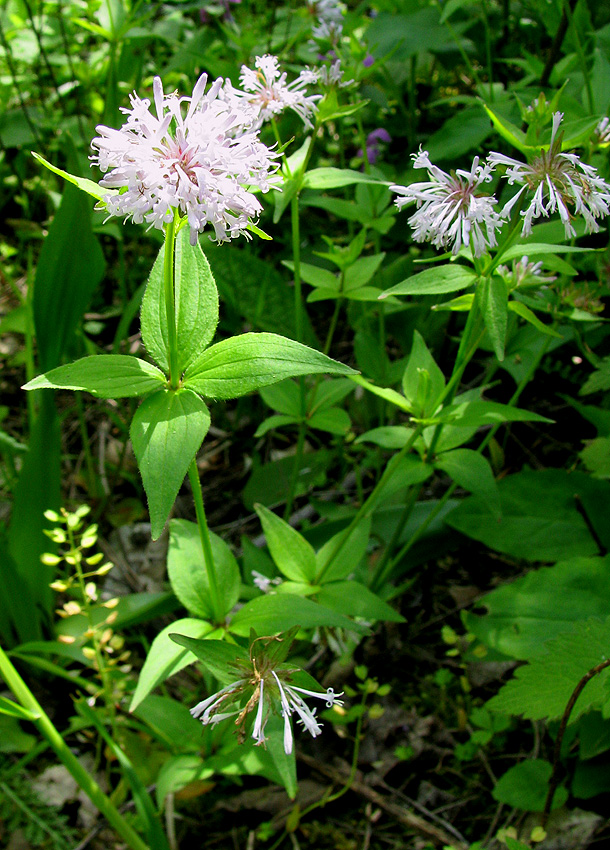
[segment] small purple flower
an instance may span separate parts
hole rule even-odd
[[[385,128],[377,128],[367,135],[366,146],[367,159],[370,164],[374,164],[377,160],[381,152],[382,143],[389,144],[392,140],[391,136]],[[363,154],[362,149],[359,149],[357,154],[360,158]]]
[[[370,67],[374,64],[375,60],[374,56],[370,54],[369,54],[363,59],[362,63],[365,68],[369,68]]]

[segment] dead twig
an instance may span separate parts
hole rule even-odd
[[[406,827],[415,831],[441,846],[451,844],[458,850],[467,850],[467,844],[457,840],[444,829],[431,823],[427,820],[411,811],[387,799],[382,795],[362,782],[354,779],[349,789],[369,801],[383,810],[397,822]],[[304,754],[300,754],[299,758],[312,768],[323,774],[337,784],[342,784],[346,778],[344,773],[321,763],[317,760]]]

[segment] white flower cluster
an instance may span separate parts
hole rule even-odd
[[[317,102],[323,95],[306,95],[305,88],[308,84],[315,81],[308,70],[303,70],[293,82],[287,83],[287,73],[280,71],[278,58],[272,55],[256,56],[254,70],[243,64],[239,80],[243,90],[235,88],[227,81],[223,94],[228,103],[235,104],[245,114],[253,129],[260,129],[263,123],[278,115],[288,108],[296,112],[303,121],[306,127],[312,128],[311,118],[317,109]]]
[[[575,216],[583,216],[586,233],[599,231],[597,220],[610,214],[610,185],[599,176],[595,168],[586,164],[575,154],[562,152],[558,132],[563,116],[557,111],[553,116],[551,140],[548,151],[544,149],[528,164],[493,151],[482,166],[475,157],[470,172],[460,170],[448,174],[430,162],[427,152],[421,150],[414,157],[414,167],[428,169],[429,181],[413,184],[407,187],[396,185],[389,187],[401,195],[395,202],[399,209],[410,203],[416,203],[416,211],[409,219],[417,242],[429,241],[439,248],[451,249],[456,255],[463,245],[471,245],[474,255],[478,256],[497,244],[496,233],[510,216],[517,204],[529,199],[529,205],[521,211],[523,237],[531,234],[533,220],[558,212],[568,238],[577,235],[573,223]],[[496,166],[506,167],[504,175],[510,185],[522,186],[500,211],[496,210],[497,199],[481,190],[482,184],[490,182]]]
[[[307,0],[307,5],[310,12],[317,17],[317,22],[312,31],[312,38],[323,41],[329,41],[331,44],[336,45],[341,35],[343,26],[343,21],[342,4],[336,0]]]
[[[346,88],[356,84],[354,79],[344,80],[344,71],[340,68],[341,63],[339,58],[327,65],[323,65],[316,69],[307,69],[301,73],[301,77],[308,83],[317,83],[326,89],[337,88]]]
[[[396,199],[396,206],[400,209],[407,204],[415,202],[417,207],[416,212],[409,218],[409,224],[414,230],[414,237],[417,242],[430,241],[438,248],[451,249],[455,255],[463,245],[471,245],[476,256],[480,256],[488,246],[496,245],[495,232],[504,222],[495,210],[496,199],[480,191],[481,184],[491,181],[491,167],[479,164],[478,156],[474,160],[470,172],[459,170],[448,174],[432,164],[426,151],[421,150],[413,158],[414,168],[427,168],[430,180],[405,187],[394,185],[389,188],[403,196]]]
[[[206,225],[213,227],[216,240],[223,241],[244,234],[251,220],[257,218],[263,207],[252,189],[266,192],[278,183],[276,155],[261,143],[256,132],[249,128],[251,116],[220,97],[223,80],[218,78],[206,94],[207,74],[199,78],[191,97],[180,97],[174,93],[166,95],[159,77],[153,79],[154,113],[148,99],[131,95],[131,108],[121,110],[128,118],[119,130],[101,126],[96,128],[99,135],[91,142],[96,153],[91,159],[105,175],[100,184],[103,188],[121,189],[121,193],[105,196],[104,201],[111,215],[131,217],[135,223],[147,222],[160,230],[172,220],[176,212],[187,217],[192,245]]]
[[[203,725],[214,724],[231,717],[236,717],[236,724],[242,728],[246,715],[256,707],[256,713],[251,736],[257,745],[266,744],[265,727],[272,705],[279,700],[281,715],[284,720],[284,751],[289,755],[293,748],[293,734],[291,720],[293,714],[297,715],[299,723],[314,737],[321,735],[322,727],[316,717],[316,709],[310,709],[301,695],[323,700],[328,708],[334,705],[342,706],[341,694],[336,695],[331,687],[324,692],[317,692],[295,686],[281,680],[275,671],[271,669],[266,675],[256,674],[253,694],[244,708],[232,707],[227,711],[220,711],[221,707],[228,708],[235,699],[243,694],[245,689],[253,685],[253,680],[244,678],[235,681],[196,705],[189,711],[193,717],[201,720]]]

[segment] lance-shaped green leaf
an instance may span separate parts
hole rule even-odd
[[[208,262],[199,244],[192,246],[189,241],[189,228],[183,227],[178,234],[175,243],[175,302],[178,355],[178,367],[180,374],[202,353],[212,340],[218,323],[218,295],[216,285]],[[147,350],[160,366],[167,371],[169,360],[169,348],[166,307],[164,292],[164,262],[165,246],[162,246],[150,274],[142,304],[141,319],[142,337]]]
[[[303,179],[302,188],[317,189],[326,189],[338,188],[358,183],[382,183],[378,179],[362,172],[349,169],[341,169],[333,167],[320,167],[307,172]]]
[[[82,178],[71,174],[57,167],[50,163],[39,154],[32,150],[32,155],[35,159],[57,175],[62,177],[99,201],[103,201],[106,196],[117,194],[119,190],[101,187],[93,181],[86,178]]]
[[[320,626],[338,627],[364,633],[369,630],[341,614],[304,597],[290,594],[290,600],[287,599],[288,594],[279,593],[263,595],[250,600],[235,614],[230,624],[230,631],[236,635],[247,636],[253,627],[258,634],[271,634],[289,629],[296,623],[305,628]]]
[[[296,581],[312,582],[315,576],[316,568],[316,558],[314,549],[308,541],[285,521],[264,506],[257,504],[255,509],[260,519],[270,552],[279,570],[289,579]]]
[[[202,662],[207,671],[213,675],[222,684],[230,684],[240,677],[236,664],[242,664],[252,669],[252,665],[247,651],[240,647],[220,640],[201,640],[177,633],[171,633],[170,638],[177,644],[189,650]]]
[[[483,103],[482,105],[499,135],[513,146],[523,153],[529,152],[530,154],[538,151],[539,148],[528,145],[525,134],[519,128],[490,108],[487,104]]]
[[[235,398],[290,377],[318,373],[351,375],[356,373],[351,368],[335,361],[320,352],[295,341],[275,334],[265,333],[247,333],[220,342],[206,350],[186,371],[184,385],[207,397],[219,399]]]
[[[155,366],[132,356],[124,355],[93,355],[56,368],[29,381],[23,388],[29,390],[50,388],[86,391],[100,398],[115,398],[141,396],[161,388],[167,382],[164,374]]]
[[[193,638],[200,638],[212,634],[213,628],[211,624],[201,619],[184,618],[170,624],[161,631],[154,639],[139,675],[136,687],[129,710],[133,712],[138,706],[157,686],[176,673],[196,660],[196,656],[187,649],[170,639],[170,633],[178,632]]]
[[[208,578],[208,571],[205,566],[201,540],[198,527],[195,523],[180,519],[173,519],[170,523],[170,538],[167,561],[168,575],[174,592],[183,605],[192,613],[203,618],[214,618],[214,613],[211,603],[211,596]],[[227,615],[239,599],[240,574],[237,562],[228,545],[218,536],[210,531],[210,541],[217,584],[222,608],[220,615]]]
[[[492,277],[485,277],[480,280],[476,293],[486,329],[498,360],[503,361],[507,326],[508,300],[508,289],[505,281],[497,275]]]
[[[435,462],[435,467],[447,473],[455,483],[472,493],[478,494],[483,497],[486,506],[498,519],[501,515],[499,491],[489,462],[479,453],[470,449],[458,448],[442,454]]]
[[[412,348],[403,377],[403,390],[408,403],[417,416],[427,416],[433,413],[437,405],[437,401],[445,386],[445,380],[443,374],[418,331],[414,331]]]
[[[521,421],[528,421],[552,423],[554,421],[533,412],[495,402],[476,399],[478,400],[460,402],[444,409],[438,416],[439,421],[453,424],[458,427],[480,427],[486,425],[496,425],[504,422]]]
[[[474,284],[477,278],[476,274],[468,267],[456,264],[448,264],[428,269],[408,278],[385,291],[379,298],[383,299],[391,295],[418,295],[441,294],[453,292],[468,288]]]
[[[548,325],[544,324],[526,305],[519,301],[511,300],[507,304],[508,309],[521,317],[531,324],[544,334],[558,338],[562,338],[561,335]]]
[[[189,467],[207,432],[210,424],[209,413],[203,401],[194,393],[189,390],[182,389],[177,391],[168,390],[155,393],[144,401],[136,412],[130,428],[130,435],[148,500],[151,523],[151,532],[153,539],[157,539],[161,533]]]

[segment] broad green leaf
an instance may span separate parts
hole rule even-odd
[[[337,288],[318,287],[309,293],[307,299],[307,303],[313,303],[328,300],[336,300],[345,297],[340,293],[339,293]]]
[[[545,254],[576,253],[587,253],[593,249],[567,245],[556,245],[545,243],[533,243],[529,242],[512,246],[502,253],[502,261],[507,262],[513,259],[520,259],[525,256],[529,258]]]
[[[610,638],[610,617],[603,621],[592,619],[574,624],[572,630],[563,633],[548,641],[545,646],[545,652],[537,655],[527,664],[518,668],[514,676],[486,705],[491,710],[513,715],[521,715],[530,720],[548,719],[553,720],[561,717],[576,686],[587,673],[606,659]],[[584,713],[593,708],[600,708],[607,700],[606,688],[610,675],[610,668],[606,668],[587,683],[577,700],[568,722],[573,723]]]
[[[194,523],[181,519],[171,519],[170,524],[170,535],[167,562],[168,575],[173,591],[189,612],[205,619],[212,619],[214,615],[211,600],[209,583],[198,526]],[[209,532],[217,584],[223,616],[229,613],[238,600],[240,587],[240,574],[237,562],[228,545],[216,534]]]
[[[456,426],[468,428],[517,421],[550,422],[554,421],[533,412],[495,402],[480,400],[475,400],[458,403],[444,409],[438,418],[443,422],[447,422]]]
[[[552,773],[552,765],[547,761],[540,759],[529,759],[513,766],[501,776],[492,791],[492,795],[497,801],[522,810],[532,812],[543,812],[549,788],[549,783]],[[559,787],[555,792],[552,805],[552,811],[566,803],[568,792],[564,787]]]
[[[341,401],[355,389],[353,382],[348,378],[340,378],[336,379],[323,380],[316,383],[308,395],[307,404],[309,413],[314,413],[320,410],[327,409],[337,404]]]
[[[119,190],[100,187],[99,184],[91,180],[73,175],[53,165],[36,152],[32,151],[32,156],[49,170],[71,183],[75,185],[83,191],[102,202],[106,196],[117,194]]]
[[[287,380],[260,389],[260,395],[264,402],[272,409],[280,413],[296,417],[300,417],[301,413],[301,396],[298,384],[291,380]]]
[[[395,462],[393,458],[386,468],[382,476],[378,493],[374,501],[376,507],[380,501],[389,499],[392,495],[414,485],[420,484],[427,480],[433,473],[432,465],[423,461],[417,455],[411,454],[399,459]]]
[[[6,715],[0,713],[0,753],[27,753],[31,751],[38,742],[35,736],[25,732],[21,727],[19,718]]]
[[[473,285],[477,279],[476,274],[468,267],[456,264],[448,264],[443,266],[431,268],[410,277],[387,290],[380,296],[381,300],[391,295],[425,295],[449,293],[465,289]]]
[[[193,783],[201,783],[213,776],[216,771],[211,764],[212,759],[204,758],[200,755],[190,754],[182,754],[168,758],[159,771],[155,790],[157,805],[160,810],[164,809],[165,802],[168,794],[176,794]],[[201,742],[201,728],[199,729],[199,737]]]
[[[498,519],[500,518],[500,500],[497,485],[490,465],[486,458],[479,453],[470,449],[458,448],[440,455],[436,460],[434,465],[448,474],[457,484],[470,492],[481,496],[489,511]]]
[[[302,186],[303,188],[328,190],[329,189],[338,188],[359,183],[380,183],[378,179],[365,173],[348,169],[343,169],[332,167],[320,167],[308,171],[304,176]]]
[[[208,349],[187,369],[184,385],[207,397],[220,399],[235,398],[290,377],[309,374],[322,373],[350,375],[355,374],[353,370],[319,352],[295,341],[274,334],[260,333],[247,333],[220,342]]]
[[[404,622],[404,618],[394,609],[363,585],[356,581],[336,581],[325,583],[318,595],[319,603],[329,608],[351,617],[357,617],[370,621]]]
[[[180,633],[193,638],[203,638],[214,630],[210,624],[202,620],[191,618],[183,618],[172,623],[164,628],[154,639],[138,677],[136,688],[128,711],[133,712],[140,704],[154,689],[168,678],[195,661],[196,657],[191,651],[175,643],[169,636],[173,633]]]
[[[338,277],[332,272],[327,269],[307,263],[301,263],[299,267],[302,280],[311,286],[329,289],[337,293],[339,292],[340,282]],[[292,271],[294,271],[294,263],[291,261],[284,261],[284,265]]]
[[[342,628],[364,633],[368,631],[344,616],[310,600],[296,595],[291,597],[289,605],[285,594],[274,594],[257,597],[246,603],[235,615],[230,623],[230,630],[234,635],[248,636],[252,627],[260,635],[266,635],[284,631],[297,624],[305,628],[324,626]]]
[[[552,566],[529,571],[526,575],[487,594],[477,602],[477,609],[487,609],[487,614],[466,612],[463,617],[466,626],[484,645],[509,657],[523,660],[532,658],[545,651],[545,642],[573,628],[575,623],[593,617],[604,618],[610,609],[610,585],[607,580],[610,570],[610,555],[605,557],[573,558]],[[557,604],[557,600],[569,600],[569,604]]]
[[[507,305],[508,309],[531,324],[543,333],[558,338],[562,338],[561,334],[557,332],[551,327],[540,320],[533,311],[529,309],[526,305],[519,301],[513,300],[510,300]]]
[[[481,278],[476,291],[476,295],[483,318],[486,330],[498,360],[503,361],[506,340],[508,299],[508,290],[506,282],[499,276]]]
[[[590,374],[586,381],[579,391],[579,395],[586,395],[610,389],[610,357],[606,356],[598,364],[597,370]]]
[[[382,294],[382,290],[376,287],[368,286],[363,286],[357,289],[353,289],[345,292],[344,297],[348,300],[354,301],[377,302]],[[391,303],[399,303],[396,299],[391,298]]]
[[[438,400],[445,386],[445,380],[442,372],[436,363],[423,338],[416,329],[413,334],[413,343],[404,374],[402,383],[405,396],[411,408],[416,416],[425,417],[433,414],[438,404]]]
[[[206,348],[214,336],[218,322],[218,294],[209,264],[199,244],[192,246],[189,241],[189,227],[183,227],[178,233],[175,243],[175,301],[179,373],[183,372]],[[163,244],[151,271],[142,303],[141,318],[142,337],[148,352],[167,373],[169,366],[169,348],[166,306],[164,291],[164,263],[165,247]]]
[[[357,444],[364,442],[371,442],[383,448],[390,449],[399,449],[404,447],[408,440],[413,435],[413,430],[403,426],[382,426],[370,430],[358,436],[354,442]]]
[[[345,283],[344,288],[346,293],[363,287],[370,282],[378,270],[385,257],[385,253],[381,253],[373,255],[358,258],[352,265],[348,267],[345,273]]]
[[[188,705],[166,696],[148,695],[137,707],[132,704],[130,711],[152,729],[157,737],[163,739],[168,750],[173,751],[178,750],[183,751],[188,750],[199,751],[201,747],[201,725],[190,713]],[[192,653],[183,649],[181,651],[196,660]],[[177,650],[181,649],[178,645],[172,644]]]
[[[174,632],[170,632],[170,638],[177,644],[189,650],[202,662],[207,671],[213,675],[222,684],[230,684],[240,678],[240,674],[235,664],[239,663],[251,667],[250,659],[247,651],[240,647],[222,640],[202,640],[193,638],[189,636]]]
[[[354,572],[359,563],[366,554],[371,528],[371,516],[362,518],[354,527],[348,537],[344,540],[345,531],[343,530],[334,535],[322,546],[316,554],[316,580],[325,583],[344,579]]]
[[[210,425],[209,413],[203,401],[194,393],[187,389],[175,391],[166,390],[155,393],[147,398],[136,411],[130,429],[130,435],[148,500],[151,523],[151,532],[153,539],[157,539],[160,535],[191,463],[201,445]]]
[[[48,388],[86,391],[100,398],[116,398],[138,396],[160,389],[166,382],[166,378],[158,368],[151,364],[129,355],[92,355],[52,370],[31,380],[22,388],[29,390]]]
[[[589,531],[587,524],[578,509],[577,499],[591,487],[590,478],[584,474],[550,469],[539,471],[526,470],[498,481],[502,515],[499,522],[490,522],[486,500],[477,495],[464,500],[445,520],[450,526],[500,552],[531,561],[556,561],[575,556],[587,556],[598,554],[598,546]]]
[[[346,435],[351,426],[351,420],[346,410],[339,408],[329,408],[317,412],[308,418],[308,424],[311,429],[318,429],[336,435]]]
[[[272,557],[278,568],[287,578],[296,581],[312,582],[315,578],[316,564],[316,557],[313,547],[300,534],[281,518],[262,505],[258,504],[255,509],[261,521],[267,544]]]
[[[255,433],[255,437],[262,437],[270,431],[282,427],[289,425],[298,425],[302,420],[301,416],[297,417],[285,414],[277,414],[267,418],[260,424]]]

